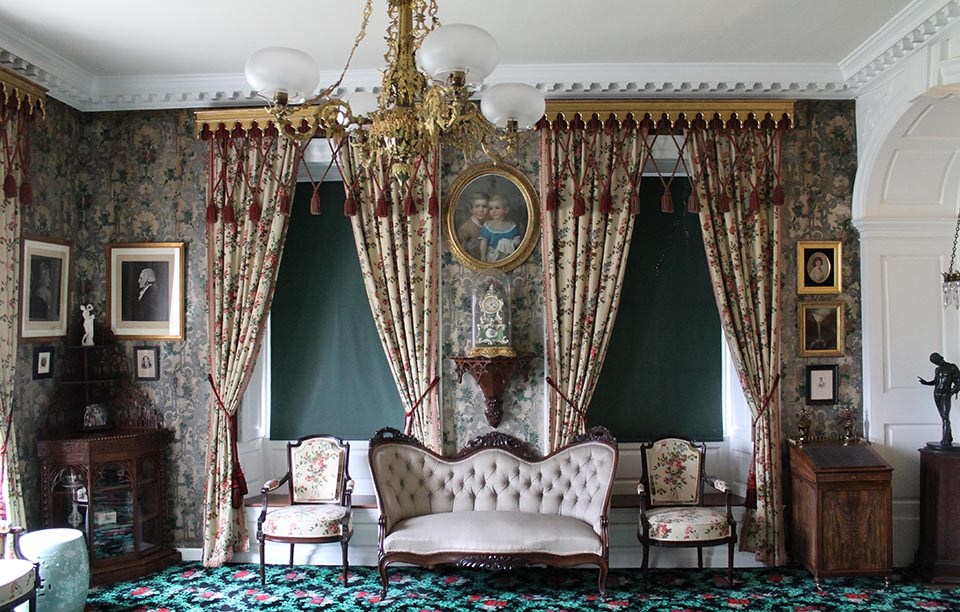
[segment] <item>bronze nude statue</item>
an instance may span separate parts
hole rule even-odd
[[[942,438],[938,448],[947,449],[953,448],[953,441],[950,420],[951,396],[956,396],[960,389],[960,368],[955,364],[945,361],[939,353],[932,353],[929,360],[936,365],[934,377],[929,382],[918,376],[919,383],[933,387],[934,400],[942,421]],[[931,442],[928,446],[936,446]]]

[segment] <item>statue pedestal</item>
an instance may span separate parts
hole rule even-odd
[[[960,453],[960,444],[955,443],[949,446],[942,446],[940,442],[934,441],[930,441],[932,442],[927,442],[926,447],[927,449],[940,451],[947,452],[956,452]]]
[[[916,572],[930,583],[960,585],[960,515],[955,511],[960,503],[960,451],[920,448],[920,489],[919,494],[920,506],[919,543],[913,567]]]

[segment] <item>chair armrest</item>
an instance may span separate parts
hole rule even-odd
[[[29,560],[22,552],[20,545],[20,537],[25,531],[23,527],[19,526],[5,526],[0,529],[0,537],[3,543],[3,552],[13,558],[24,560]],[[7,548],[7,534],[12,536],[11,548]]]
[[[647,497],[646,488],[643,482],[641,480],[637,485],[637,492],[639,496],[639,509],[641,518],[645,521],[645,515],[647,508]]]
[[[727,482],[719,478],[705,477],[706,482],[716,490],[722,493],[732,493],[732,490],[727,483]]]
[[[355,486],[355,482],[353,479],[349,479],[345,482],[344,489],[344,505],[347,509],[347,515],[349,515],[352,509],[352,496]]]
[[[266,517],[268,509],[269,493],[277,489],[288,481],[290,476],[289,472],[280,479],[273,479],[265,482],[261,490],[261,512],[258,518],[257,524],[258,526],[258,533]]]

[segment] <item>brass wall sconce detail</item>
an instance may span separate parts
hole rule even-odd
[[[499,425],[503,415],[502,404],[502,395],[508,383],[517,375],[522,375],[525,382],[529,380],[530,369],[533,353],[520,353],[514,356],[496,356],[492,357],[478,356],[455,356],[451,357],[455,364],[458,383],[462,383],[463,374],[468,371],[476,381],[484,395],[486,408],[484,414],[489,424],[495,428]]]

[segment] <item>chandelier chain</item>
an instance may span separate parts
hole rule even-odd
[[[344,78],[357,49],[362,41],[365,37],[368,24],[372,14],[372,0],[366,0],[363,9],[361,26],[345,64],[337,80],[314,98],[318,100],[326,97],[335,92],[340,86]]]
[[[951,257],[949,265],[948,272],[952,273],[955,272],[955,263],[958,240],[958,236],[960,236],[960,215],[958,215],[957,225],[956,225],[954,238],[953,239],[953,243]]]

